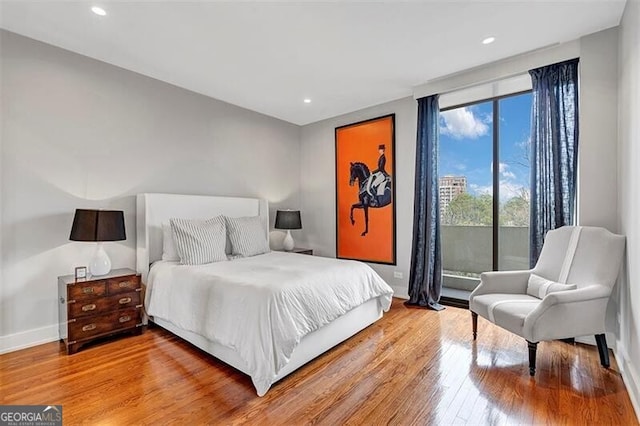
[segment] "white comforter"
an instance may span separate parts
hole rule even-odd
[[[272,252],[264,255],[198,266],[181,266],[174,262],[156,262],[149,273],[146,303],[148,315],[166,320],[181,328],[201,335],[212,341],[236,350],[247,366],[258,395],[264,395],[281,369],[289,362],[291,355],[303,336],[319,328],[367,301],[377,297],[383,310],[389,311],[393,291],[368,265],[358,262],[279,252]]]

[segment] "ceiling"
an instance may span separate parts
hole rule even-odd
[[[417,1],[329,2],[291,1],[269,2],[103,1],[4,1],[0,2],[0,26],[5,29],[249,109],[301,125],[411,95],[414,87],[436,78],[618,25],[625,5],[625,0],[509,1]],[[102,6],[108,14],[102,18],[90,11],[92,5]],[[494,43],[485,46],[480,41],[489,36],[497,37]],[[312,99],[310,104],[303,103],[304,98]]]

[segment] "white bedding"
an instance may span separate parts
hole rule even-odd
[[[389,311],[393,290],[365,263],[280,252],[271,252],[257,256],[196,266],[183,266],[175,262],[159,261],[154,264],[149,274],[145,304],[149,315],[166,320],[181,328],[201,335],[210,340],[235,350],[247,365],[252,380],[260,397],[266,393],[278,373],[287,363],[301,338],[367,301],[377,297],[383,311]]]

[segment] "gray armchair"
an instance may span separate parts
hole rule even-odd
[[[529,369],[531,377],[535,374],[537,345],[539,341],[569,338],[588,335],[595,335],[601,362],[604,367],[609,367],[608,349],[605,337],[605,313],[608,300],[618,275],[624,252],[625,238],[598,227],[563,227],[547,233],[542,251],[536,266],[532,270],[488,272],[481,274],[481,284],[471,293],[469,306],[472,314],[473,333],[474,341],[477,336],[477,319],[479,315],[497,325],[526,339],[529,350]]]

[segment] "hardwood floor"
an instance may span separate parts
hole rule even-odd
[[[158,327],[149,328],[143,334],[88,346],[70,357],[65,354],[63,345],[56,342],[0,356],[0,404],[63,404],[64,424],[238,424],[287,425],[308,424],[339,425],[415,424],[604,424],[627,425],[638,424],[615,361],[609,370],[600,367],[597,347],[559,342],[542,342],[538,347],[538,367],[536,378],[529,378],[526,341],[479,319],[478,341],[472,342],[471,319],[468,311],[451,307],[441,312],[405,308],[401,300],[394,300],[392,308],[380,321],[275,384],[264,397],[258,398],[249,378]]]

